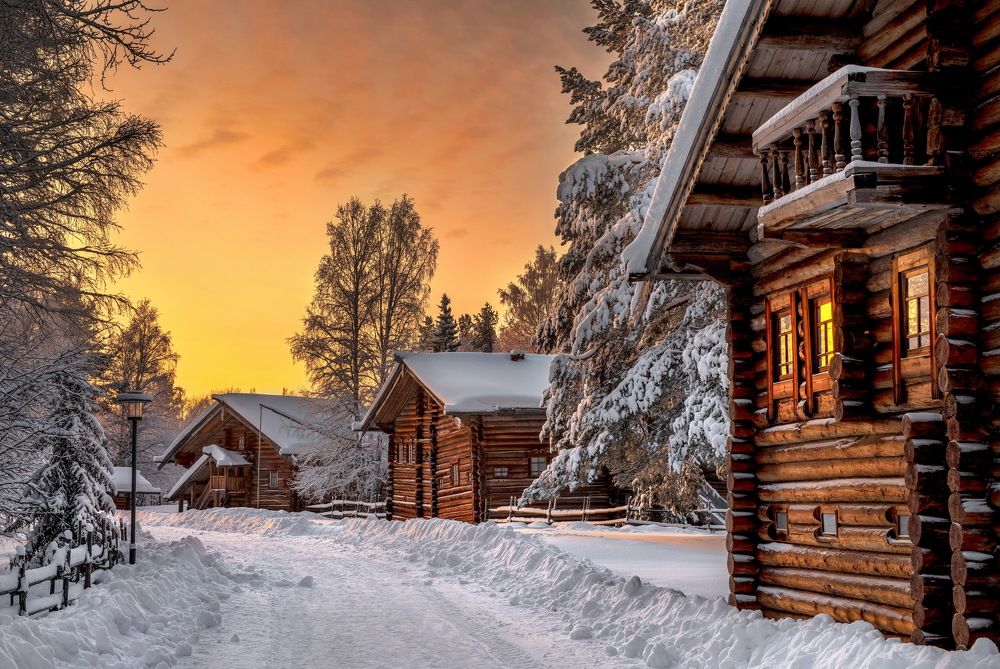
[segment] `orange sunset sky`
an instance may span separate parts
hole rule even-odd
[[[577,127],[563,124],[570,109],[552,65],[576,66],[593,78],[604,73],[610,58],[580,31],[595,19],[587,0],[418,0],[234,1],[169,0],[167,11],[154,15],[157,48],[177,51],[171,64],[119,72],[109,85],[128,109],[159,121],[166,144],[141,193],[121,216],[123,245],[140,251],[143,268],[118,286],[132,298],[151,298],[179,353],[178,381],[192,396],[232,386],[266,392],[297,391],[306,385],[303,367],[292,362],[286,341],[296,330],[313,291],[313,272],[326,249],[324,225],[350,196],[389,201],[407,191],[442,243],[438,271],[433,283],[433,304],[444,290],[453,298],[456,313],[475,311],[487,300],[498,307],[497,289],[516,275],[538,243],[553,244],[555,192],[559,172],[573,161]]]

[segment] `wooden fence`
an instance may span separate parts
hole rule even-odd
[[[595,525],[607,525],[620,526],[625,524],[634,512],[631,497],[626,505],[606,508],[592,508],[589,496],[584,499],[582,508],[568,509],[558,508],[558,497],[548,501],[547,508],[520,507],[516,505],[517,498],[512,496],[507,506],[489,508],[489,518],[499,522],[544,522],[551,525],[556,522],[585,522]]]
[[[382,519],[386,518],[385,501],[371,502],[365,502],[354,500],[332,500],[331,502],[307,506],[307,510],[320,512],[321,516],[334,519],[349,518],[377,518]]]
[[[23,546],[18,546],[17,551],[6,572],[0,571],[0,597],[9,596],[9,605],[12,613],[16,610],[17,615],[28,616],[64,608],[77,599],[82,591],[91,587],[94,571],[109,569],[124,560],[120,538],[126,537],[124,520],[108,520],[96,530],[90,525],[78,527],[76,532],[68,529],[63,537],[65,544],[55,551],[54,560],[48,564],[34,568],[28,568]],[[44,594],[44,588],[34,587],[49,582],[48,594]]]

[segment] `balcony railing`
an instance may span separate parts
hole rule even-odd
[[[826,210],[841,204],[878,207],[906,204],[906,195],[896,188],[892,200],[864,199],[864,204],[854,202],[849,193],[858,188],[875,188],[879,185],[898,185],[910,178],[925,179],[941,174],[941,105],[933,95],[926,73],[846,66],[809,89],[757,129],[753,136],[753,148],[761,163],[762,208],[759,215],[762,222],[778,211],[780,202],[799,191],[815,192],[838,181],[851,180],[835,187],[840,195],[826,200]],[[798,221],[809,217],[808,207],[800,203],[795,210]]]

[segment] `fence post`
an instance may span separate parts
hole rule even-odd
[[[582,522],[587,522],[587,513],[590,499],[588,495],[583,501],[582,516]]]
[[[508,514],[507,521],[508,523],[512,522],[513,512],[514,501],[514,497],[512,495],[509,499]]]
[[[553,504],[554,500],[550,499],[547,503],[546,516],[546,524],[552,525],[553,521],[552,518]]]
[[[93,525],[89,523],[86,528],[87,532],[86,537],[86,556],[84,566],[84,589],[88,589],[91,587],[92,571],[92,561],[93,557],[92,552],[93,547],[94,529]]]
[[[16,547],[16,556],[15,558],[18,562],[18,585],[17,589],[18,605],[18,615],[23,616],[27,614],[27,588],[28,590],[26,571],[26,564],[27,562],[25,550],[21,544]]]

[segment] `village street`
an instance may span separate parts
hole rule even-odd
[[[570,640],[559,617],[517,608],[471,582],[462,583],[432,578],[414,565],[393,563],[374,551],[364,551],[311,536],[266,537],[161,526],[148,529],[158,540],[173,541],[194,534],[210,551],[218,551],[229,563],[258,571],[264,578],[246,585],[223,605],[222,625],[203,632],[191,655],[176,666],[227,669],[266,667],[584,667],[635,666],[638,661],[607,657],[603,644],[595,640]],[[302,580],[312,578],[311,587],[299,585]]]

